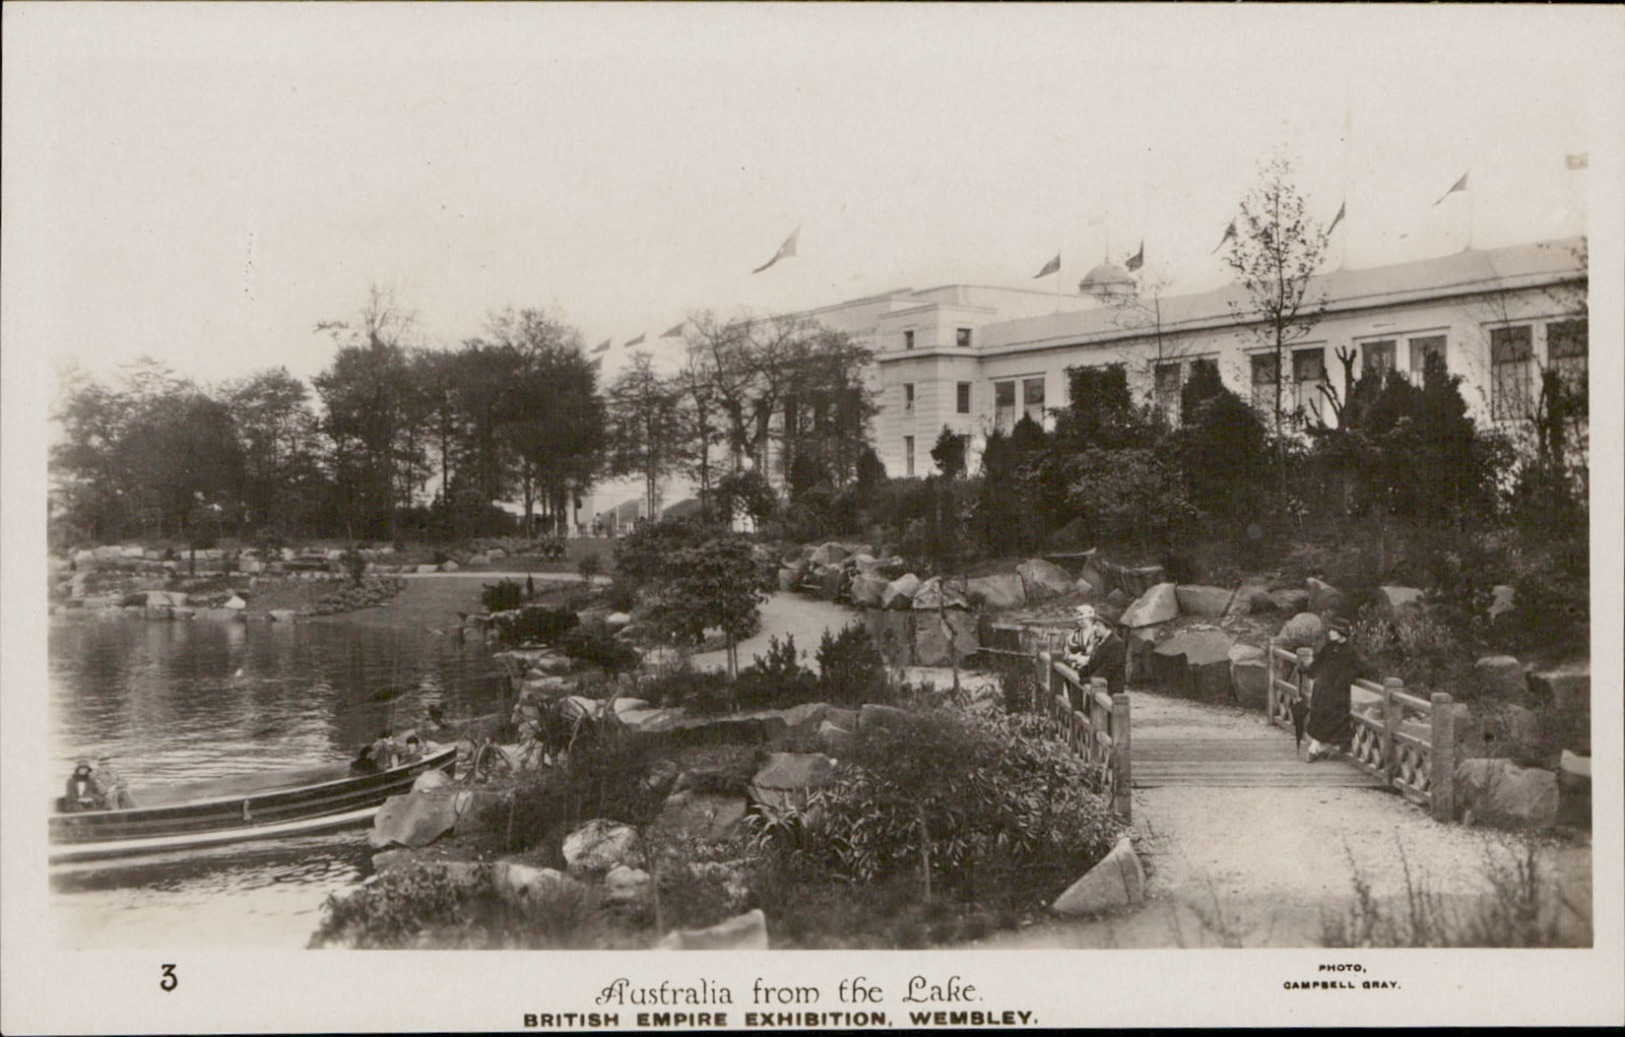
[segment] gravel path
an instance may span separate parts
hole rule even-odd
[[[1387,791],[1356,788],[1246,788],[1166,787],[1134,790],[1135,843],[1148,870],[1147,905],[1126,915],[1089,921],[1051,922],[990,938],[979,947],[1311,946],[1320,944],[1323,913],[1340,913],[1350,905],[1357,873],[1370,886],[1372,895],[1390,905],[1403,903],[1409,880],[1456,904],[1491,892],[1484,866],[1488,857],[1503,857],[1517,844],[1506,834],[1435,821],[1422,809]],[[1166,731],[1200,732],[1203,737],[1256,734],[1259,714],[1134,692],[1134,710]],[[1546,844],[1541,849],[1542,866],[1570,892],[1590,896],[1591,858],[1589,845]]]
[[[770,637],[793,636],[798,653],[802,654],[804,665],[816,672],[818,668],[815,656],[822,636],[826,630],[838,631],[856,618],[854,611],[844,606],[811,598],[792,592],[774,592],[761,606],[762,627],[757,634],[741,642],[738,647],[738,662],[741,667],[750,665],[754,656],[767,654]],[[694,655],[691,663],[698,669],[723,670],[727,665],[726,650],[718,650]]]

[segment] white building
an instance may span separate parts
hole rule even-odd
[[[957,285],[910,294],[911,303],[880,312],[865,332],[876,355],[879,412],[874,423],[875,446],[890,476],[929,475],[931,449],[944,427],[971,438],[972,451],[992,428],[1009,429],[1024,413],[1044,421],[1048,411],[1067,405],[1068,368],[1122,363],[1139,398],[1154,400],[1176,419],[1180,388],[1194,362],[1215,362],[1227,385],[1267,407],[1273,404],[1274,349],[1234,316],[1247,302],[1239,285],[1193,295],[1148,298],[1122,294],[1124,273],[1102,263],[1079,284],[1085,304],[1061,304],[1037,294]],[[1340,351],[1355,358],[1357,372],[1382,367],[1420,374],[1427,354],[1441,355],[1449,371],[1463,378],[1463,392],[1478,421],[1502,423],[1526,416],[1538,390],[1538,371],[1547,365],[1583,382],[1586,373],[1585,254],[1581,238],[1451,255],[1363,270],[1338,270],[1312,280],[1308,299],[1325,299],[1324,315],[1309,333],[1289,345],[1284,389],[1294,406],[1318,406],[1320,383],[1344,390]],[[1025,312],[1005,301],[1020,295]]]

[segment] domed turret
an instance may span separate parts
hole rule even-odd
[[[1137,284],[1127,271],[1107,260],[1101,263],[1089,271],[1079,283],[1079,293],[1089,295],[1103,302],[1136,294]]]

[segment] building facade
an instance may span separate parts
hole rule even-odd
[[[1180,389],[1196,363],[1214,364],[1227,385],[1265,411],[1274,411],[1276,352],[1257,327],[1237,322],[1247,300],[1238,285],[1194,295],[1147,298],[1118,291],[1083,294],[1101,280],[1098,269],[1085,279],[1080,296],[1062,300],[1024,292],[1028,313],[1015,312],[1001,290],[959,285],[910,294],[910,303],[881,313],[861,335],[875,352],[874,384],[880,409],[873,427],[875,447],[891,477],[931,474],[930,451],[944,428],[968,438],[973,460],[989,431],[1011,428],[1024,414],[1048,423],[1052,410],[1066,406],[1069,368],[1123,364],[1137,398],[1156,405],[1177,422]],[[1477,420],[1502,426],[1528,420],[1537,399],[1542,368],[1584,385],[1587,369],[1585,244],[1579,238],[1459,254],[1363,270],[1339,270],[1312,279],[1307,298],[1324,302],[1322,319],[1286,348],[1281,383],[1284,408],[1335,423],[1319,386],[1346,393],[1344,358],[1352,360],[1354,374],[1391,368],[1418,378],[1431,355],[1462,379],[1463,394]]]

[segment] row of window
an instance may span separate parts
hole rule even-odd
[[[972,329],[968,327],[957,327],[956,332],[956,346],[960,348],[970,348],[972,344]],[[915,331],[911,329],[903,332],[905,350],[913,350],[915,346]]]
[[[971,382],[958,382],[956,386],[956,413],[967,415],[971,413]],[[904,383],[902,387],[903,391],[903,406],[905,412],[912,413],[914,409],[915,397],[915,383]]]

